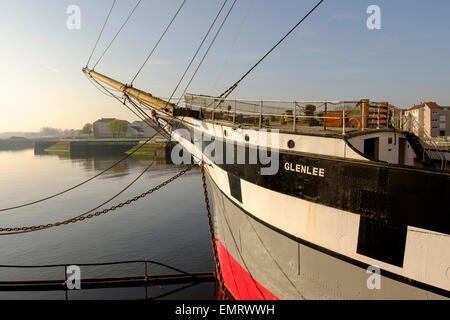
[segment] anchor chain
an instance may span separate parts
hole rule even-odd
[[[182,170],[177,174],[169,179],[143,193],[123,202],[105,209],[87,215],[74,218],[59,222],[51,223],[44,225],[31,226],[23,227],[14,227],[0,228],[0,235],[4,235],[36,231],[58,226],[65,225],[78,222],[105,214],[115,210],[138,200],[162,188],[175,180],[183,175],[187,172],[191,170],[195,165],[191,165],[186,168]]]
[[[217,247],[215,235],[212,218],[210,207],[205,172],[204,164],[203,160],[200,164],[201,169],[202,179],[204,194],[208,223],[213,252],[214,260],[216,268],[217,274],[218,279],[220,286],[224,299],[225,299],[226,295],[226,289],[223,278],[220,265],[220,260],[219,260]]]

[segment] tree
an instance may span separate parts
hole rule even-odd
[[[90,138],[93,131],[93,125],[89,123],[86,123],[81,130],[80,133],[84,134],[88,134],[89,136]]]
[[[117,133],[118,138],[119,137],[122,135],[120,134],[126,134],[126,133],[128,129],[128,122],[124,120],[117,120],[117,119],[108,123],[107,127],[113,134],[113,136],[114,138]]]

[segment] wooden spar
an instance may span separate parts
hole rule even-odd
[[[127,85],[110,78],[95,71],[87,68],[83,68],[82,71],[86,74],[95,79],[115,89],[120,91],[137,100],[155,109],[168,115],[173,115],[177,114],[173,111],[177,108],[175,105],[159,98],[152,96],[151,94],[135,88],[127,86]]]

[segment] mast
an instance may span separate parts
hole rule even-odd
[[[178,114],[176,105],[164,100],[153,96],[149,93],[143,91],[129,86],[106,76],[95,71],[87,68],[83,68],[82,71],[86,74],[95,79],[143,103],[155,109],[168,115],[174,116]]]

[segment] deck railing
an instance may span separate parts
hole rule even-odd
[[[349,131],[371,129],[396,126],[400,130],[401,110],[390,105],[386,102],[372,102],[368,100],[350,101],[303,101],[271,100],[225,99],[207,96],[187,94],[184,97],[184,107],[194,110],[201,110],[203,118],[219,121],[226,120],[238,125],[260,128],[277,128],[294,131],[305,130],[309,127],[313,127],[338,131],[344,134]]]
[[[97,263],[65,264],[33,265],[0,265],[0,271],[4,271],[22,269],[28,270],[27,275],[33,270],[39,270],[46,269],[53,270],[50,274],[55,276],[59,273],[58,270],[63,271],[64,279],[48,279],[42,280],[43,274],[32,280],[0,280],[0,292],[5,291],[65,291],[65,299],[69,299],[68,292],[72,291],[68,285],[68,270],[69,266],[75,266],[83,269],[82,276],[80,273],[80,290],[89,289],[130,287],[145,287],[145,298],[148,299],[147,292],[147,287],[158,285],[188,284],[192,285],[198,283],[216,281],[216,275],[211,272],[190,273],[160,262],[149,260],[131,260],[124,261]],[[105,277],[104,273],[114,266],[139,266],[143,272],[126,276],[122,275],[118,275]],[[150,266],[155,270],[169,270],[176,273],[166,274],[162,274],[159,272],[150,272]],[[95,268],[103,268],[93,273],[99,275],[92,277],[86,277],[85,272],[91,275]],[[170,292],[152,298],[158,298],[170,294]],[[121,274],[126,271],[123,270],[119,273]],[[180,290],[176,288],[173,292]]]
[[[433,140],[423,127],[415,119],[406,117],[403,110],[391,105],[387,102],[375,102],[364,99],[357,101],[304,101],[272,100],[228,99],[200,95],[184,94],[184,107],[193,110],[200,110],[203,118],[218,121],[227,121],[241,127],[258,128],[271,128],[294,132],[312,129],[320,129],[344,133],[372,129],[393,128],[414,133],[419,136],[420,143],[430,159],[441,162],[441,168],[446,168],[446,158]]]

